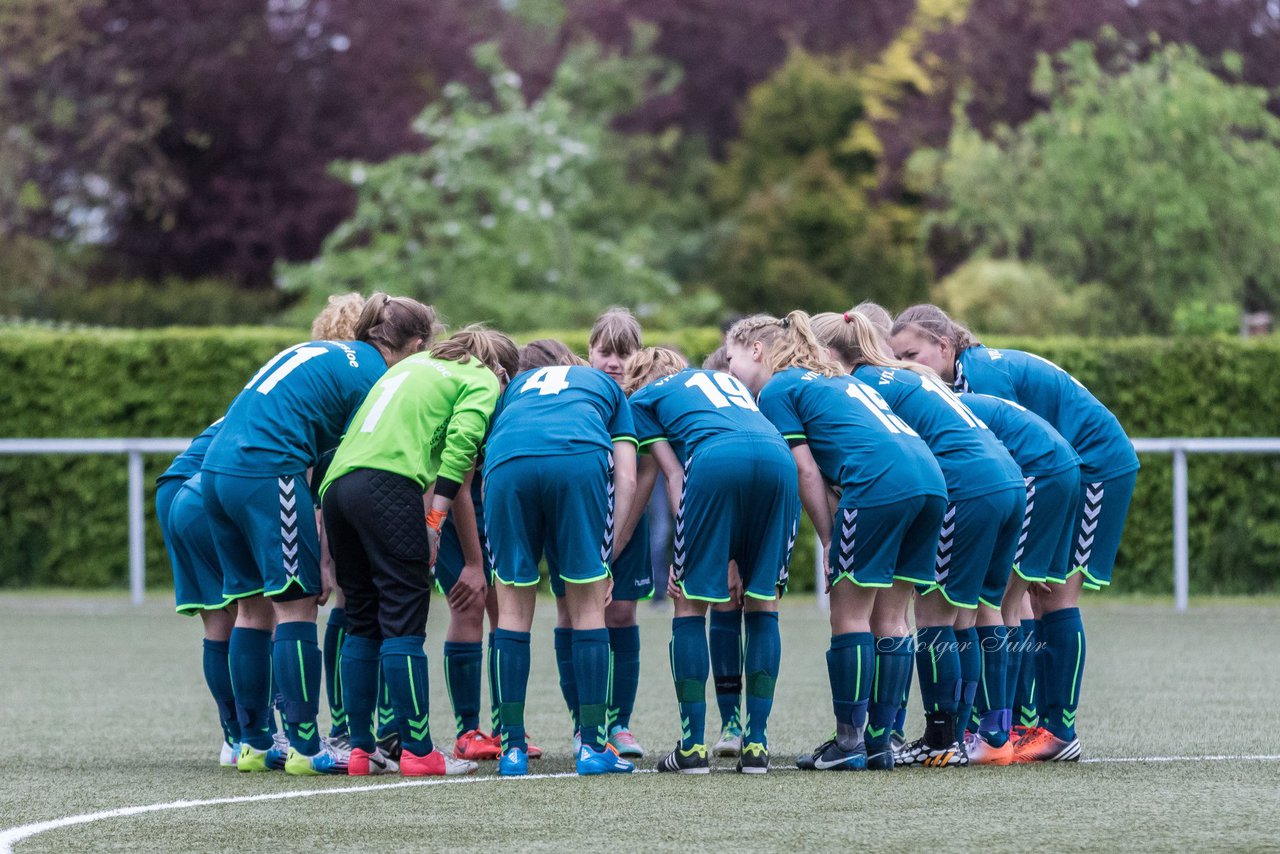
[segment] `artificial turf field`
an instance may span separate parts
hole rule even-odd
[[[722,759],[710,777],[636,776],[584,779],[572,775],[568,720],[558,692],[551,642],[552,602],[540,602],[528,712],[531,734],[547,753],[524,780],[498,780],[489,762],[474,777],[406,783],[398,777],[294,779],[278,773],[247,775],[216,767],[217,721],[200,674],[199,623],[173,615],[157,592],[138,610],[113,597],[13,594],[0,597],[0,664],[5,770],[0,773],[0,853],[79,850],[178,851],[274,850],[779,849],[865,847],[874,850],[1280,850],[1280,708],[1275,651],[1280,648],[1280,602],[1203,601],[1181,617],[1167,604],[1092,599],[1085,608],[1089,645],[1079,726],[1087,763],[1046,766],[852,773],[803,773],[783,768],[830,733],[830,709],[824,659],[829,629],[811,597],[783,601],[783,663],[769,732],[775,768],[766,777],[744,777]],[[666,655],[670,611],[641,605],[642,676],[633,729],[651,754],[639,766],[648,770],[679,734]],[[256,799],[110,817],[15,838],[14,827],[125,807],[226,798]],[[446,749],[454,732],[438,656],[444,626],[433,617],[428,629],[435,741]],[[917,705],[912,705],[909,736],[923,727]],[[286,799],[263,796],[308,792],[325,794]],[[712,701],[708,727],[719,723]]]

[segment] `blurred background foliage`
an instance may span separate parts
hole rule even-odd
[[[515,330],[579,324],[608,302],[631,304],[653,329],[716,321],[736,312],[831,308],[871,297],[896,309],[928,297],[945,302],[987,332],[1202,335],[1237,328],[1239,312],[1275,309],[1280,272],[1280,7],[1272,0],[1081,0],[1067,4],[1008,0],[406,0],[191,0],[8,0],[0,5],[0,315],[139,326],[246,319],[300,325],[331,291],[380,287],[433,300],[454,323],[484,319]]]

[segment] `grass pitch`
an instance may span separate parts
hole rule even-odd
[[[16,842],[16,852],[87,850],[225,851],[231,848],[291,850],[763,849],[861,847],[877,850],[1278,849],[1280,777],[1275,651],[1280,647],[1280,602],[1204,602],[1178,617],[1167,604],[1093,598],[1084,609],[1089,643],[1079,727],[1088,763],[1053,766],[824,774],[777,769],[764,777],[743,777],[724,759],[708,779],[640,773],[631,777],[497,780],[490,762],[475,777],[403,786],[399,777],[291,779],[281,774],[243,775],[216,767],[217,728],[200,672],[200,625],[171,614],[159,593],[137,610],[113,597],[16,594],[0,597],[0,667],[6,771],[0,775],[0,830],[120,807],[318,791],[319,796],[226,803],[116,817],[49,830]],[[769,735],[776,767],[828,736],[831,725],[824,659],[829,629],[812,599],[797,597],[783,602],[783,666]],[[642,678],[633,729],[651,754],[639,767],[648,770],[679,734],[666,656],[670,611],[642,606]],[[572,772],[569,724],[557,688],[551,638],[552,602],[540,602],[528,712],[532,738],[547,751],[532,773],[552,775]],[[440,665],[444,610],[437,599],[429,630],[434,740],[446,748],[454,733]],[[913,705],[908,730],[922,728],[918,706]]]

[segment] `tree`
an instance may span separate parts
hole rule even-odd
[[[1103,65],[1093,45],[1079,42],[1052,61],[1042,57],[1036,87],[1050,107],[1015,129],[1000,127],[987,139],[960,117],[945,151],[922,154],[914,162],[923,184],[932,186],[945,208],[930,218],[932,228],[950,232],[980,255],[1033,261],[1066,282],[1097,282],[1127,309],[1121,321],[1129,331],[1168,332],[1176,306],[1190,300],[1240,303],[1247,288],[1275,300],[1280,294],[1280,270],[1275,263],[1275,249],[1280,243],[1280,120],[1267,111],[1267,91],[1221,80],[1191,48],[1167,45],[1143,62],[1122,54]]]
[[[475,65],[488,73],[487,96],[456,82],[446,86],[441,99],[427,107],[413,124],[427,145],[423,150],[377,163],[344,163],[336,169],[357,192],[356,211],[331,234],[315,262],[281,269],[284,285],[318,295],[374,286],[442,305],[451,322],[486,320],[512,330],[586,323],[609,304],[624,303],[651,312],[678,296],[677,284],[659,265],[681,240],[682,206],[695,204],[692,197],[663,198],[667,190],[638,181],[662,150],[662,140],[627,139],[609,128],[615,118],[670,82],[665,67],[646,52],[644,41],[629,56],[603,52],[594,42],[582,42],[569,48],[546,89],[536,98],[525,97],[520,77],[504,64],[494,43],[475,50]]]
[[[738,310],[779,313],[798,307],[826,310],[868,298],[902,306],[924,295],[925,268],[916,245],[917,215],[912,209],[875,199],[878,146],[866,120],[860,69],[849,60],[814,56],[798,49],[772,78],[752,91],[744,111],[742,137],[734,143],[715,180],[716,199],[724,217],[709,280],[726,301]]]

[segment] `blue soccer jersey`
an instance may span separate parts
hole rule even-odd
[[[635,392],[630,399],[638,439],[641,448],[660,440],[668,441],[682,463],[703,443],[726,435],[754,434],[781,439],[779,431],[761,412],[747,387],[727,373],[689,368],[651,383]]]
[[[487,471],[508,460],[520,457],[575,455],[599,450],[612,451],[612,442],[622,440],[636,441],[630,405],[620,386],[602,371],[582,366],[552,366],[525,371],[511,381],[498,404],[485,451],[485,467]]]
[[[193,439],[188,448],[176,457],[166,471],[157,478],[157,483],[162,483],[167,480],[180,480],[185,481],[200,471],[209,447],[215,437],[221,428],[224,419],[219,418]]]
[[[841,500],[857,507],[878,506],[921,495],[947,496],[943,474],[925,442],[896,414],[874,389],[850,375],[831,377],[796,367],[777,372],[761,391],[758,402],[761,411],[790,443],[806,442],[825,480],[842,488]]]
[[[962,402],[985,423],[1007,449],[1026,477],[1047,477],[1079,466],[1081,460],[1070,444],[1046,421],[1015,402],[984,394],[966,393],[960,395]]]
[[[222,428],[209,447],[202,470],[242,476],[267,476],[295,474],[316,465],[324,454],[337,446],[348,423],[377,379],[386,371],[386,363],[376,348],[363,342],[314,341],[297,345],[280,352],[257,372],[228,410]]]
[[[956,362],[956,387],[962,390],[992,395],[1017,402],[1048,422],[1072,445],[1082,460],[1082,475],[1089,482],[1106,481],[1137,470],[1140,466],[1131,442],[1115,416],[1080,383],[1054,363],[1033,354],[1015,350],[995,350],[980,345],[965,349]]]
[[[865,365],[855,370],[854,375],[878,391],[895,413],[914,429],[929,446],[945,477],[949,500],[954,502],[1024,485],[1021,471],[1001,443],[981,420],[974,415],[942,381],[931,375],[922,375],[910,370]]]

